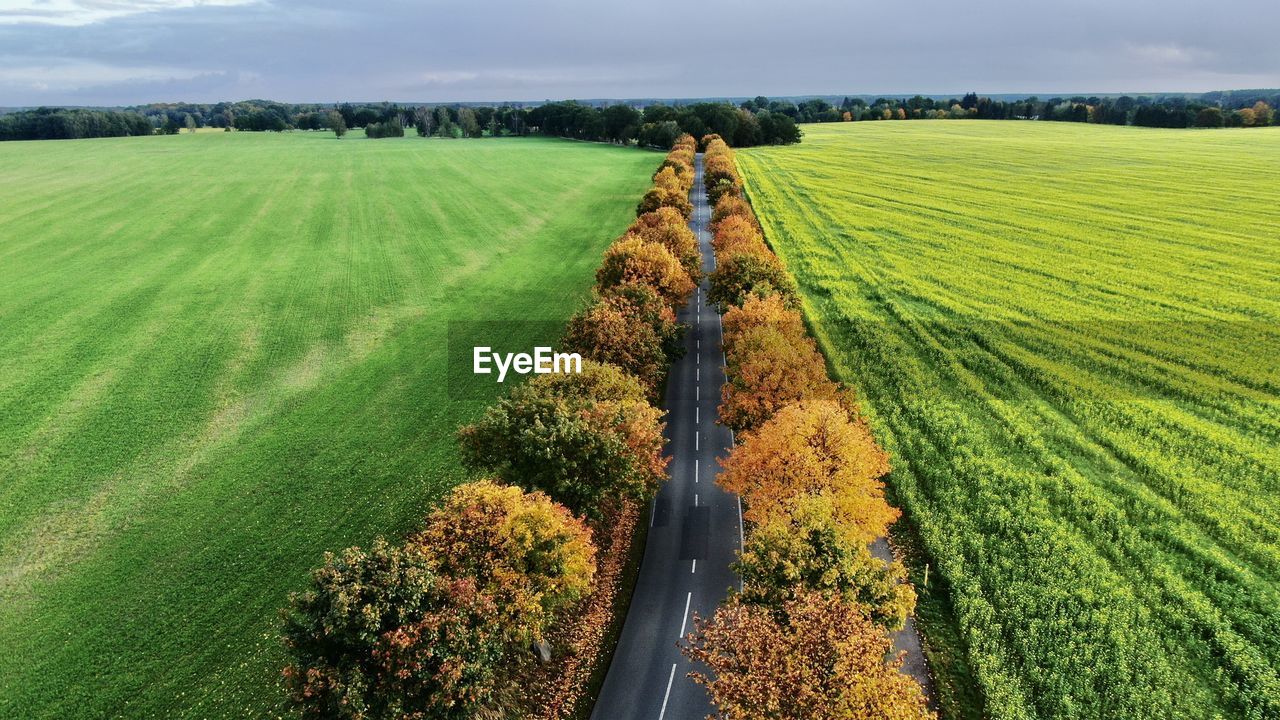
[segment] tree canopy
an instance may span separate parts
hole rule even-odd
[[[888,456],[880,449],[864,423],[853,421],[841,405],[826,399],[808,399],[785,406],[753,432],[745,433],[735,451],[724,461],[717,484],[743,497],[745,519],[761,523],[793,512],[812,497],[824,497],[830,502],[832,516],[840,532],[851,542],[865,544],[884,535],[900,513],[886,502],[881,478],[889,471]]]
[[[665,476],[666,459],[663,455],[661,412],[648,403],[644,386],[615,367],[587,361],[581,373],[540,375],[521,385],[487,411],[482,418],[459,432],[464,463],[476,470],[494,473],[506,483],[543,491],[578,514],[593,518],[601,517],[602,503],[625,498],[644,500],[651,496]],[[598,397],[604,387],[610,394]]]
[[[722,720],[921,720],[931,717],[918,683],[898,670],[902,661],[884,662],[893,647],[890,639],[860,608],[832,595],[804,591],[784,604],[779,614],[735,596],[720,606],[711,619],[697,618],[685,654],[708,669],[691,673],[695,681],[705,686]]]

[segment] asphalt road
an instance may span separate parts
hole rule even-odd
[[[692,629],[694,613],[709,617],[738,580],[730,569],[743,540],[738,496],[723,491],[713,483],[719,469],[717,458],[726,456],[733,440],[729,430],[717,424],[717,411],[724,374],[719,313],[705,302],[705,280],[690,303],[677,314],[680,321],[687,324],[686,355],[672,366],[665,398],[670,478],[654,501],[652,522],[637,583],[621,636],[592,716],[593,720],[700,720],[713,711],[704,690],[686,676],[693,666],[679,651],[679,640]],[[703,270],[711,271],[714,262],[708,227],[711,214],[702,185],[702,155],[696,158],[697,174],[693,191],[694,213],[689,226],[696,232],[703,255]]]

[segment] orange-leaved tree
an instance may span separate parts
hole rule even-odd
[[[663,245],[647,241],[635,235],[627,234],[618,239],[607,249],[601,265],[596,274],[598,290],[604,291],[613,286],[628,283],[642,283],[653,287],[673,308],[683,305],[695,289],[695,285],[683,268],[679,260]]]
[[[788,339],[799,345],[803,345],[808,335],[800,314],[787,306],[779,296],[771,295],[766,297],[748,297],[741,306],[733,306],[722,316],[723,332],[722,347],[726,356],[734,354],[735,345],[739,337],[751,329],[762,327],[770,327],[775,329]]]
[[[687,152],[682,149],[673,149],[664,159],[654,174],[654,181],[663,170],[669,168],[673,170],[687,189],[692,187],[694,176],[694,161],[695,157],[692,152]]]
[[[667,166],[660,169],[653,178],[654,187],[669,191],[688,193],[691,183],[687,184],[678,173],[674,167]]]
[[[756,226],[756,219],[752,209],[745,199],[737,195],[726,195],[719,200],[714,207],[711,225],[713,232],[718,229],[720,223],[727,218],[733,216],[741,217]]]
[[[760,523],[795,512],[811,497],[827,499],[835,525],[850,542],[866,544],[883,535],[901,513],[886,502],[881,478],[889,471],[889,460],[863,422],[853,420],[839,403],[829,400],[808,400],[785,406],[757,429],[746,434],[726,460],[716,482],[726,489],[743,497],[746,519]]]
[[[655,325],[655,319],[640,306],[625,299],[602,299],[581,310],[570,319],[562,340],[562,351],[579,354],[585,359],[613,365],[632,375],[641,382],[650,396],[656,398],[656,393],[665,375],[671,347],[680,341],[663,333],[678,334],[672,313],[671,320],[673,326],[667,328],[664,315],[656,318],[662,325]],[[602,294],[617,298],[617,293],[632,291],[637,286],[633,283],[625,283],[609,289]],[[661,304],[670,312],[664,299]]]
[[[429,514],[424,529],[410,537],[407,542],[430,555],[433,567],[442,576],[473,579],[478,590],[496,601],[498,616],[507,639],[518,644],[540,639],[557,610],[587,595],[595,572],[595,550],[589,529],[567,509],[541,492],[525,492],[518,488],[485,480],[456,486],[445,498],[441,505]]]
[[[725,179],[720,179],[707,188],[708,201],[713,204],[717,204],[723,198],[742,194],[742,186],[740,181],[733,181]]]
[[[688,151],[691,153],[696,152],[698,145],[697,141],[690,133],[682,133],[676,140],[673,146],[676,149],[683,149]]]
[[[653,328],[661,342],[668,361],[673,361],[685,354],[683,339],[688,326],[677,322],[675,312],[651,286],[641,283],[630,282],[612,286],[599,294],[599,301],[610,305],[619,311],[639,318]]]
[[[766,326],[747,330],[735,339],[732,354],[726,354],[728,382],[722,387],[720,417],[723,424],[738,432],[758,427],[785,406],[806,399],[838,399],[839,390],[827,376],[824,362],[811,339],[790,337],[778,329]]]
[[[737,215],[732,215],[725,218],[719,223],[713,236],[712,244],[718,258],[725,259],[734,254],[743,253],[773,255],[768,247],[759,228],[752,219]]]
[[[703,177],[704,187],[713,206],[719,202],[723,197],[730,195],[736,195],[741,193],[741,183],[731,154],[712,154],[710,148],[704,157]]]
[[[628,233],[648,241],[663,245],[677,258],[688,276],[696,283],[701,277],[701,255],[696,237],[683,217],[674,208],[662,207],[654,211],[639,216],[628,229]]]
[[[763,606],[749,604],[736,597],[722,604],[710,620],[698,617],[684,652],[694,661],[706,666],[709,672],[693,672],[693,680],[705,686],[721,720],[923,720],[931,717],[918,682],[900,671],[901,658],[885,661],[893,646],[886,633],[855,606],[835,595],[807,592],[786,603],[780,615]]]

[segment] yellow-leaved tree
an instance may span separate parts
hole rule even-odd
[[[434,570],[443,576],[474,579],[477,590],[495,601],[503,629],[512,642],[540,638],[556,610],[587,595],[595,572],[595,550],[589,529],[565,507],[551,500],[547,495],[485,480],[464,484],[453,489],[438,508],[429,514],[424,529],[410,538],[408,544],[420,548],[429,555]]]
[[[678,260],[688,276],[696,282],[701,278],[701,255],[695,234],[689,228],[686,221],[677,210],[669,207],[661,207],[656,210],[639,216],[627,232],[648,242],[657,243],[667,248]]]
[[[833,505],[828,497],[816,496],[792,502],[791,512],[777,514],[751,531],[735,567],[743,581],[742,597],[747,601],[779,609],[805,591],[817,591],[835,593],[866,610],[873,621],[892,631],[900,630],[915,607],[916,596],[913,588],[906,581],[906,571],[901,563],[884,561],[874,556],[865,542],[852,539],[841,528]]]
[[[723,337],[722,346],[726,356],[734,354],[737,341],[743,334],[756,328],[767,327],[775,329],[784,337],[800,345],[807,334],[802,318],[798,312],[787,307],[782,298],[776,295],[772,295],[765,297],[750,297],[739,307],[731,307],[723,316]]]
[[[677,259],[666,247],[631,234],[627,234],[618,239],[607,249],[601,265],[597,272],[597,286],[600,291],[625,283],[643,283],[653,288],[674,308],[684,304],[695,289],[695,285]]]
[[[883,535],[901,513],[886,502],[881,478],[889,471],[888,456],[875,441],[864,423],[853,420],[843,406],[833,400],[809,400],[787,405],[757,429],[744,435],[740,444],[724,462],[717,484],[743,497],[746,519],[759,523],[790,515],[805,501],[817,496],[829,501],[834,524],[848,541],[865,544]]]

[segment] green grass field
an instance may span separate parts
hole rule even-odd
[[[1177,131],[1030,122],[937,121],[808,126],[801,146],[738,151],[749,194],[772,242],[802,286],[806,310],[837,374],[861,390],[872,422],[895,456],[890,483],[932,564],[932,581],[922,601],[926,632],[935,640],[945,707],[954,715],[977,715],[982,709],[964,687],[977,687],[992,718],[1280,718],[1280,240],[1280,127],[1253,131]]]
[[[284,652],[277,639],[277,610],[326,551],[404,531],[442,491],[461,479],[452,436],[460,422],[474,417],[499,388],[490,382],[462,402],[448,399],[444,350],[447,320],[564,320],[587,293],[604,247],[625,228],[660,156],[631,149],[549,140],[335,140],[329,133],[213,134],[147,138],[0,144],[0,474],[0,717],[258,717],[276,714]],[[511,325],[504,340],[521,344],[522,326]]]

